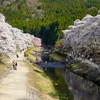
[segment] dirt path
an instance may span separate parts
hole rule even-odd
[[[16,58],[16,56],[12,56],[11,59],[10,63],[11,62],[13,61],[11,60],[17,60],[18,66],[17,71],[15,70],[11,70],[9,74],[4,78],[1,80],[0,85],[0,100],[33,100],[29,95],[28,97],[27,90],[27,80],[28,80],[26,75],[29,71],[27,67],[25,67],[25,63],[23,61],[24,57],[23,53],[24,55],[23,51],[22,53],[19,53],[19,59]],[[36,100],[35,98],[34,100]]]
[[[76,58],[79,60],[84,63],[86,63],[90,65],[95,68],[98,68],[99,69],[97,64],[96,64],[92,62],[92,63],[88,60],[87,59],[83,60],[82,58]]]
[[[90,60],[86,59],[84,60],[80,57],[79,57],[77,58],[76,59],[84,63],[86,63],[90,65],[92,65],[90,66],[96,68],[100,69],[98,66],[100,66],[92,62],[91,64]],[[69,52],[68,55],[70,56]]]

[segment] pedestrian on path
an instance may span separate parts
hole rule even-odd
[[[90,59],[90,55],[87,55],[87,59],[89,60]]]
[[[17,60],[15,63],[15,70],[17,70]]]
[[[13,70],[15,70],[15,60],[13,60],[12,63],[13,66]]]
[[[66,63],[68,63],[68,59],[66,59]]]
[[[19,55],[17,53],[16,57],[19,58]]]
[[[85,56],[83,55],[82,54],[82,59],[85,60]]]
[[[45,64],[47,64],[47,61],[45,61]]]
[[[90,62],[92,63],[92,60],[94,59],[90,58]]]
[[[77,53],[77,57],[80,57],[80,53]]]
[[[78,54],[79,58],[81,54],[79,52]]]
[[[93,60],[94,64],[96,62],[96,58],[94,56]]]
[[[41,63],[43,63],[43,60],[41,58]]]

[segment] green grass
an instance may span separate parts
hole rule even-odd
[[[70,98],[67,100],[73,100],[73,96],[70,92],[66,83],[65,82],[65,81],[61,74],[61,71],[57,70],[55,72],[55,77],[51,77],[49,72],[44,72],[43,70],[39,69],[37,65],[33,64],[35,65],[33,65],[28,62],[27,61],[27,65],[25,65],[29,67],[29,74],[28,72],[27,76],[29,80],[28,82],[31,86],[36,88],[41,91],[42,94],[47,96],[48,97],[45,99],[49,100],[48,98],[53,98],[51,99],[50,100],[66,100],[66,98]],[[55,85],[58,84],[57,86]]]
[[[11,66],[12,65],[6,62],[9,60],[7,57],[0,57],[2,60],[0,62],[0,79],[4,73],[8,70],[10,70]]]
[[[56,51],[56,53],[64,57],[66,57],[67,54],[64,53],[59,51]]]
[[[32,48],[29,49],[25,51],[25,56],[32,60],[32,61],[36,61],[36,57],[35,57],[29,52],[32,52]]]
[[[55,60],[53,61],[61,62],[64,57],[65,56],[60,55],[56,53],[54,53],[50,55],[51,59]]]
[[[38,66],[34,64],[35,65],[33,65],[28,62],[26,62],[26,66],[29,67],[29,73],[27,74],[28,80],[29,78],[28,82],[31,86],[39,90],[40,92],[41,90],[41,94],[44,96],[42,97],[43,99],[46,95],[46,99],[49,100],[48,98],[50,98],[50,100],[58,100],[57,97],[58,99],[58,95],[56,96],[52,96],[49,94],[53,94],[51,93],[56,94],[56,91],[54,86],[53,85],[52,81],[48,75],[42,70],[38,68]]]
[[[35,54],[37,53],[32,50],[39,51],[43,50],[42,49],[42,47],[33,47],[25,51],[25,56],[29,58],[31,60],[35,62],[36,62],[36,57],[31,54]]]

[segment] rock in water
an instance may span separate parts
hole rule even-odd
[[[100,50],[100,15],[94,16],[94,17],[90,15],[86,15],[82,20],[78,20],[74,21],[74,25],[69,26],[69,30],[63,30],[64,34],[65,34],[65,38],[61,40],[64,41],[64,45],[63,46],[64,48],[71,47],[73,47],[71,48],[75,51],[78,51],[82,49],[83,48],[85,49],[83,50],[89,51],[94,48],[94,49],[98,50],[96,49]]]
[[[34,35],[31,35],[27,33],[24,34],[23,31],[16,28],[13,28],[12,26],[5,22],[5,18],[2,13],[1,15],[0,13],[0,51],[3,55],[8,56],[9,56],[14,53],[18,50],[22,50],[28,48],[35,45],[33,45],[35,42],[34,37],[35,39]],[[38,46],[42,45],[41,44],[41,39],[37,38],[38,43],[39,45]]]

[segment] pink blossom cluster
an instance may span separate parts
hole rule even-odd
[[[34,45],[38,46],[39,48],[41,45],[41,39],[36,37],[33,38]]]

